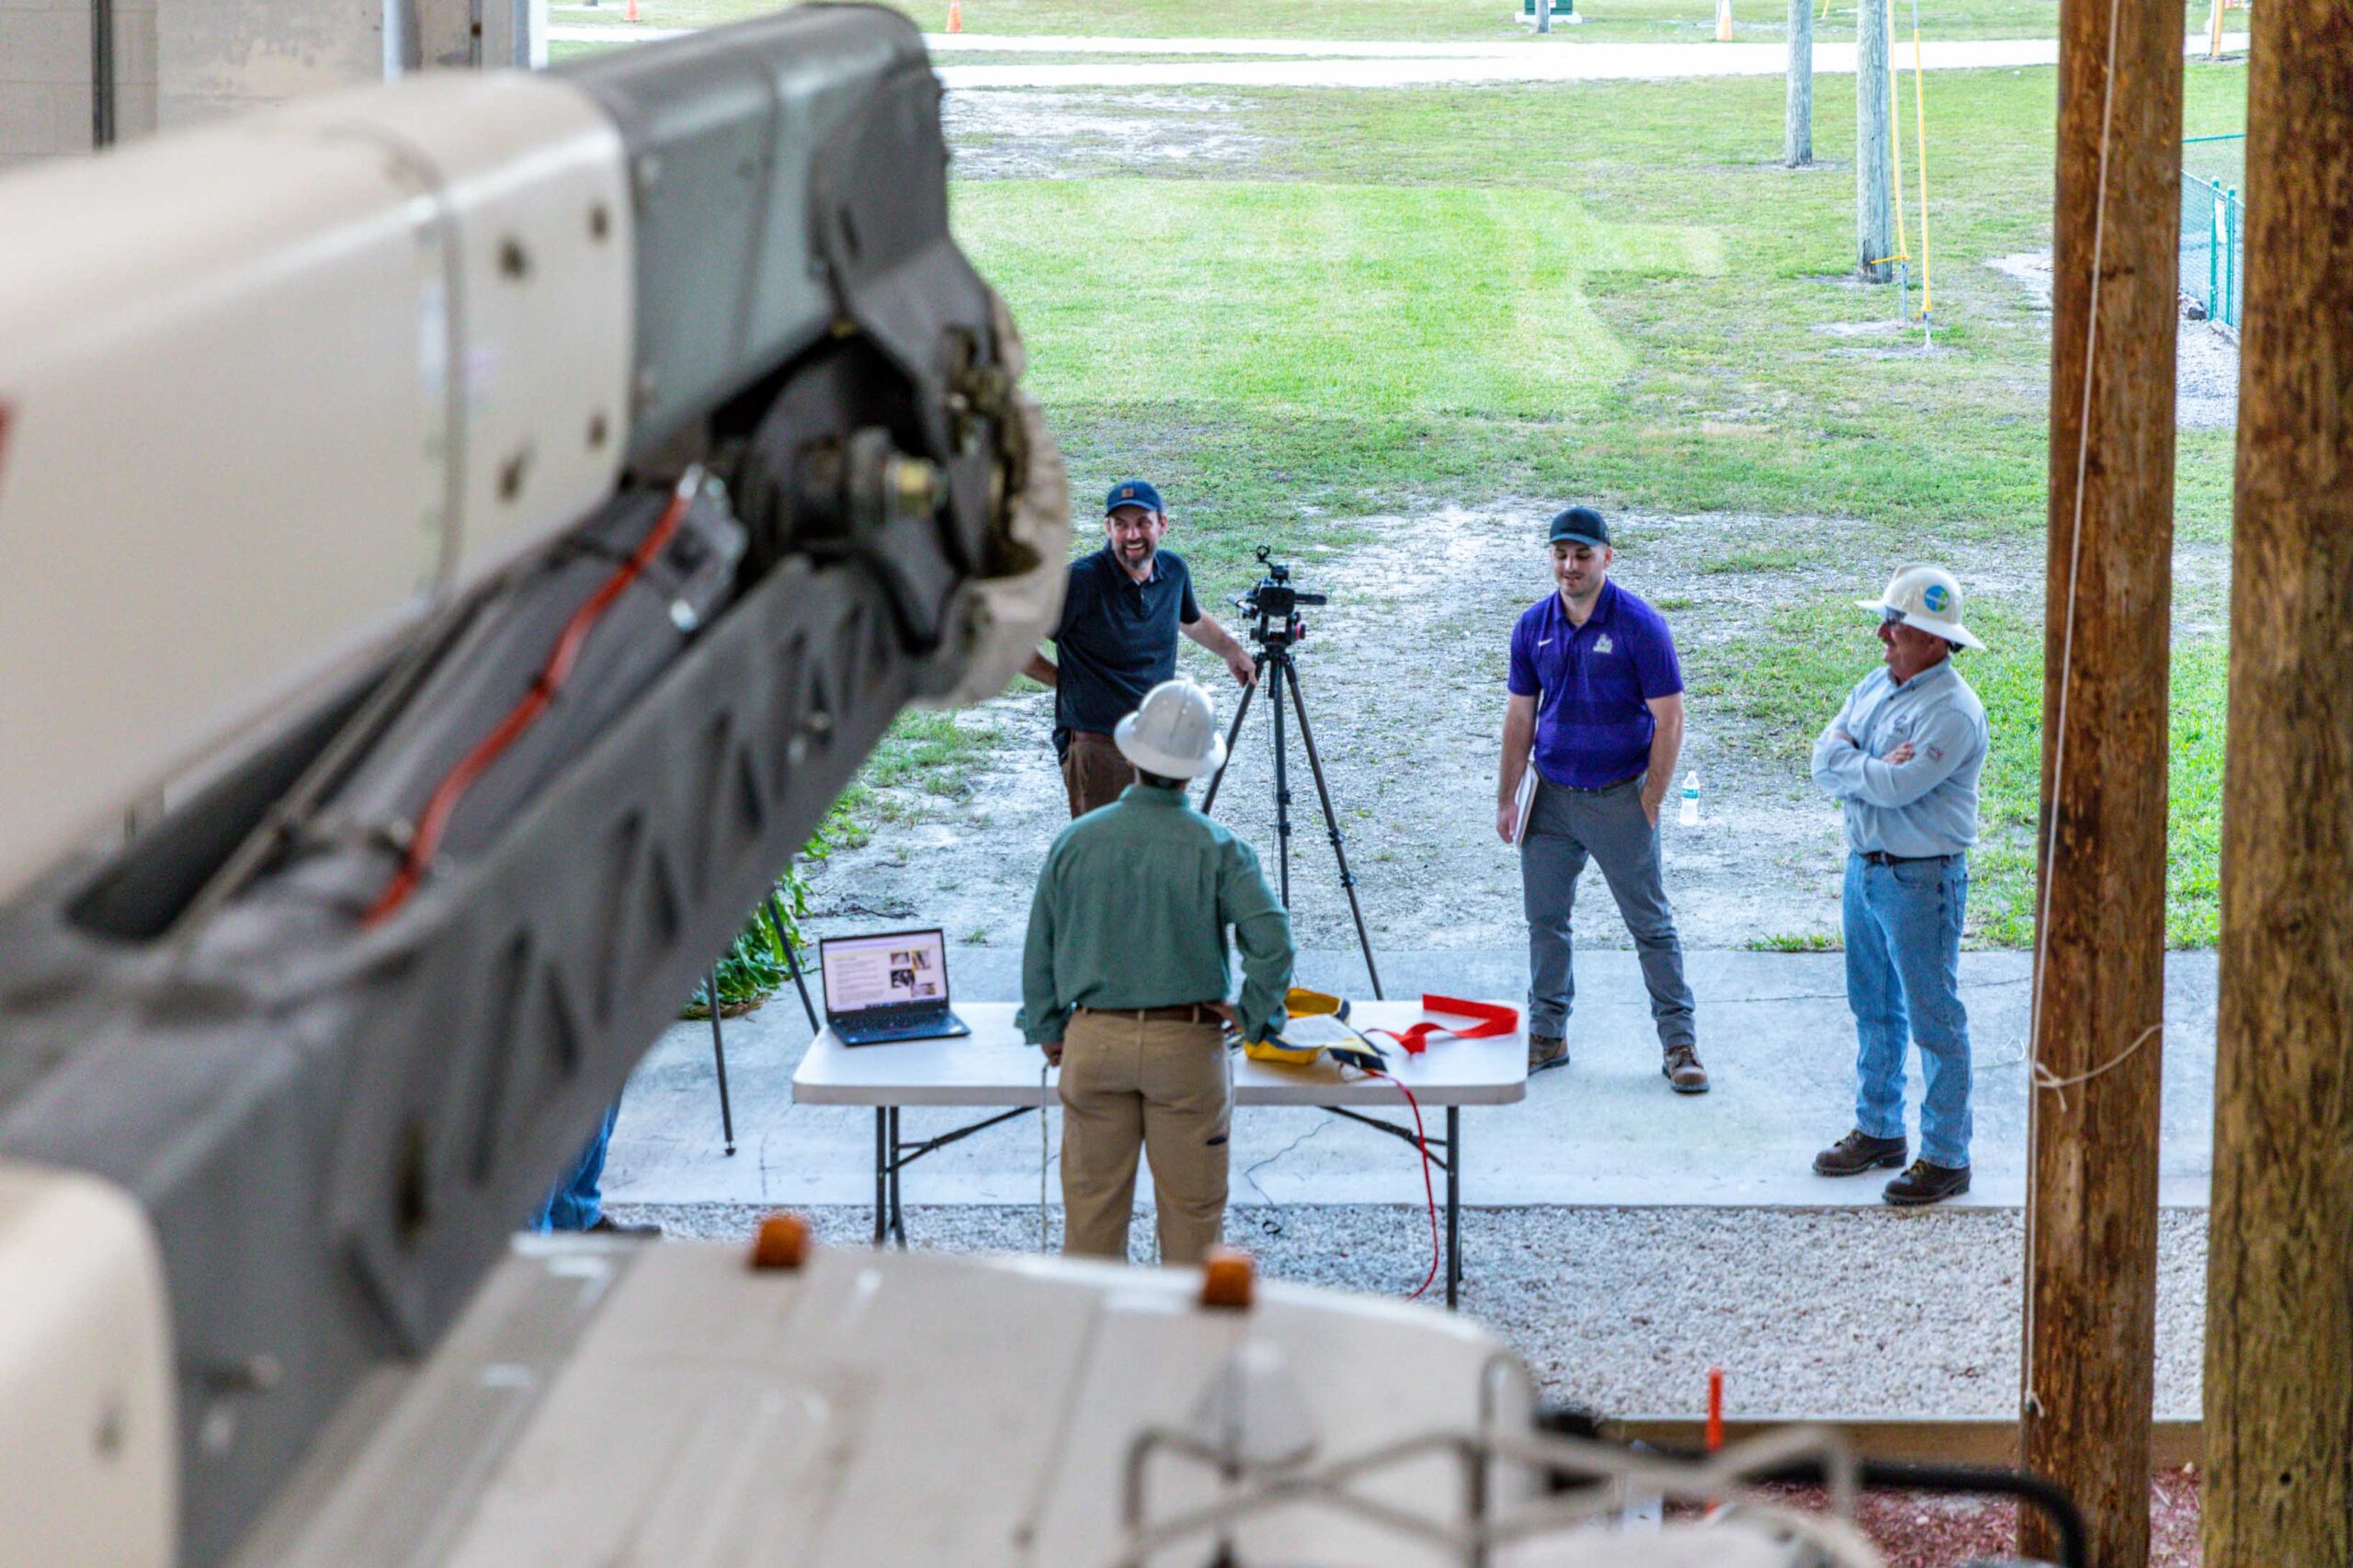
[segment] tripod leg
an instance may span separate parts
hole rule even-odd
[[[1231,766],[1241,728],[1265,674],[1266,655],[1262,651],[1256,657],[1259,679],[1256,679],[1245,690],[1226,736],[1226,758],[1211,778],[1199,809],[1205,816],[1212,808],[1226,768]]]
[[[785,925],[776,895],[771,892],[767,902],[767,914],[779,945],[784,955],[788,970],[798,991],[813,1036],[823,1028]]]
[[[1346,858],[1343,837],[1326,783],[1294,669],[1290,677],[1290,696],[1343,886],[1350,908],[1376,1000],[1383,997],[1383,993],[1354,881]]]
[[[1289,787],[1282,699],[1282,689],[1287,673],[1290,677],[1290,688],[1296,701],[1296,679],[1286,650],[1270,659],[1265,676],[1270,683],[1269,711],[1272,722],[1272,749],[1277,824],[1280,901],[1287,911],[1290,903],[1290,849],[1292,830],[1290,813],[1290,794]]]

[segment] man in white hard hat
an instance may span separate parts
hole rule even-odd
[[[1114,802],[1075,820],[1058,835],[1037,881],[1024,953],[1022,1028],[1061,1070],[1065,1252],[1125,1260],[1140,1148],[1152,1163],[1161,1262],[1192,1266],[1220,1239],[1227,1194],[1231,1074],[1222,1026],[1236,1021],[1247,1040],[1281,1028],[1294,955],[1288,917],[1247,844],[1189,806],[1185,785],[1221,766],[1226,751],[1208,693],[1185,679],[1162,682],[1114,730],[1114,741],[1137,778]],[[1237,1001],[1227,1003],[1229,927],[1245,976]]]
[[[1847,846],[1843,915],[1848,998],[1859,1037],[1855,1129],[1813,1160],[1818,1175],[1842,1176],[1905,1165],[1904,1076],[1907,1040],[1919,1046],[1925,1085],[1919,1156],[1883,1189],[1887,1202],[1907,1206],[1935,1203],[1968,1191],[1972,1064],[1966,1012],[1958,991],[1958,958],[1968,886],[1967,853],[1976,838],[1979,778],[1989,743],[1984,706],[1951,662],[1953,653],[1984,646],[1963,625],[1961,587],[1951,574],[1930,565],[1899,567],[1881,597],[1856,603],[1877,616],[1885,665],[1862,679],[1813,748],[1813,780],[1842,801]]]

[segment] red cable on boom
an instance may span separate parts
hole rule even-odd
[[[511,745],[540,718],[568,679],[585,638],[619,597],[637,580],[673,536],[701,485],[702,471],[695,466],[680,480],[665,509],[636,550],[567,619],[550,655],[523,698],[437,784],[421,813],[406,854],[392,881],[361,917],[362,926],[375,926],[397,910],[414,893],[463,796]]]

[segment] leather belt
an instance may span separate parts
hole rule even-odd
[[[1550,778],[1541,780],[1544,784],[1555,789],[1575,793],[1600,793],[1621,789],[1631,784],[1639,783],[1646,775],[1637,774],[1622,779],[1598,786],[1581,786],[1554,784]]]
[[[1858,857],[1867,863],[1883,867],[1929,861],[1943,862],[1950,860],[1956,857],[1952,854],[1915,857],[1893,856],[1882,851],[1857,851]]]
[[[1209,1004],[1194,1003],[1143,1008],[1099,1008],[1079,1004],[1074,1010],[1083,1014],[1142,1021],[1172,1021],[1190,1023],[1223,1023]]]

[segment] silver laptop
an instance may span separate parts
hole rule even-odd
[[[940,927],[875,935],[820,939],[820,965],[827,1024],[847,1046],[970,1035],[970,1028],[950,1010],[944,934]]]

